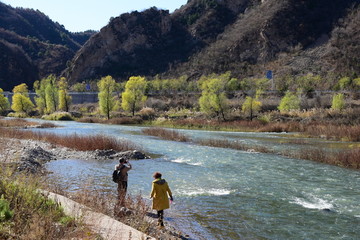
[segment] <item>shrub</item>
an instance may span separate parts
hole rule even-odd
[[[0,223],[11,219],[13,215],[13,211],[10,210],[9,202],[5,199],[3,194],[2,193],[0,200]]]
[[[26,118],[29,116],[24,112],[11,112],[6,116],[10,117],[21,118]]]
[[[286,112],[292,110],[299,110],[300,108],[300,99],[294,94],[288,91],[285,95],[281,100],[280,104],[278,107],[278,108],[280,111],[281,112]]]
[[[332,100],[332,104],[331,108],[334,110],[338,110],[340,111],[344,109],[345,107],[345,103],[344,94],[340,93],[335,95],[334,95]]]
[[[41,118],[47,120],[66,121],[70,121],[74,120],[71,114],[67,112],[57,112],[47,115],[45,115]]]
[[[142,117],[142,119],[146,120],[150,120],[154,119],[155,115],[155,110],[152,108],[146,107],[142,109],[141,109],[138,114]]]
[[[180,133],[174,130],[170,130],[162,128],[156,127],[152,127],[154,128],[148,128],[142,129],[142,132],[147,135],[155,136],[159,137],[163,139],[169,140],[183,142],[187,142],[191,140],[183,134]]]

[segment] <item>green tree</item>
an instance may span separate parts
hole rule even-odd
[[[315,91],[321,84],[323,79],[318,75],[314,75],[310,73],[306,75],[298,77],[297,80],[297,84],[299,89],[303,91],[306,95],[308,95]]]
[[[244,103],[243,103],[242,107],[242,111],[245,113],[249,114],[251,122],[253,118],[253,115],[261,110],[262,103],[259,100],[259,96],[257,93],[256,97],[247,96]]]
[[[0,110],[3,111],[8,110],[10,106],[8,99],[5,95],[4,97],[3,91],[4,90],[0,88]]]
[[[202,82],[201,88],[203,93],[199,99],[199,103],[201,111],[210,115],[215,115],[218,119],[223,118],[221,119],[225,120],[225,115],[228,110],[228,100],[226,96],[225,89],[225,85],[223,79],[215,78],[211,78],[213,79],[208,79]]]
[[[147,86],[146,78],[138,76],[136,77],[132,76],[134,77],[130,77],[125,86],[125,90],[122,94],[122,108],[126,111],[132,112],[132,116],[134,116],[136,110],[140,110],[145,102],[147,98],[145,95],[145,93]]]
[[[68,112],[70,107],[71,99],[73,99],[69,95],[67,91],[68,85],[66,78],[62,77],[62,79],[61,77],[58,83],[59,91],[58,97],[59,95],[59,108],[60,110]]]
[[[289,91],[285,93],[285,95],[281,100],[279,105],[278,108],[281,111],[279,112],[284,112],[292,110],[299,110],[300,108],[300,99],[296,95]]]
[[[46,105],[46,111],[47,113],[51,113],[57,111],[57,109],[59,102],[59,89],[58,89],[55,75],[49,75],[46,81],[45,93]]]
[[[27,113],[33,109],[34,108],[34,104],[32,102],[29,97],[27,84],[23,83],[14,87],[13,91],[12,104],[11,108],[16,112],[20,112]]]
[[[110,114],[113,109],[114,109],[116,102],[114,94],[115,86],[116,88],[116,83],[114,79],[110,76],[108,76],[101,78],[101,79],[98,83],[99,92],[98,95],[100,111],[105,115],[106,115],[107,119],[110,119]]]
[[[36,105],[37,109],[41,115],[45,113],[47,108],[46,103],[46,95],[45,90],[47,85],[48,79],[46,78],[44,78],[40,81],[38,80],[34,82],[34,83],[33,87],[35,91],[37,96],[34,98]]]
[[[342,110],[345,108],[345,101],[344,94],[340,93],[338,94],[337,94],[333,96],[331,109],[337,110],[341,111]]]

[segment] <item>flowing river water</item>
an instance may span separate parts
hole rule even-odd
[[[129,193],[134,194],[141,194],[147,199],[150,192],[153,172],[160,171],[168,182],[173,192],[174,202],[169,210],[165,210],[165,220],[189,235],[191,239],[349,239],[360,239],[360,171],[347,169],[309,161],[288,158],[275,154],[267,154],[202,146],[193,144],[161,140],[154,137],[141,135],[141,127],[60,122],[61,127],[52,129],[39,129],[34,131],[46,131],[61,134],[101,134],[131,141],[139,145],[147,152],[159,156],[152,159],[132,161],[133,170],[129,172]],[[104,161],[69,159],[48,162],[47,168],[59,176],[59,181],[75,189],[86,178],[94,179],[94,184],[102,188],[116,192],[116,187],[110,177],[117,160]],[[274,149],[291,151],[300,147],[297,143],[286,142],[289,138],[289,134],[219,132],[180,130],[192,139],[225,139],[269,147]],[[310,148],[316,144],[330,148],[332,143],[314,139],[309,145],[301,146]]]

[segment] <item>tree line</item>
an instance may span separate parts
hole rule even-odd
[[[120,109],[122,109],[134,116],[136,111],[140,110],[145,106],[148,93],[154,93],[161,95],[171,94],[175,92],[195,92],[200,94],[198,101],[199,110],[211,117],[215,117],[221,120],[226,120],[227,113],[231,111],[228,97],[229,93],[240,90],[246,92],[245,99],[241,107],[242,112],[248,115],[251,120],[262,108],[261,96],[271,88],[271,83],[267,78],[259,79],[245,79],[241,80],[231,77],[231,73],[229,72],[219,75],[214,74],[202,77],[196,81],[191,81],[185,76],[175,79],[161,79],[157,77],[149,81],[144,77],[138,76],[132,76],[126,81],[118,83],[110,76],[102,77],[96,84],[96,90],[98,93],[98,103],[100,112],[109,120],[111,117],[111,112]],[[36,96],[33,103],[29,96],[28,86],[24,83],[16,86],[13,89],[12,105],[10,106],[8,99],[3,95],[3,90],[0,88],[0,110],[4,111],[11,109],[16,112],[16,116],[26,116],[35,110],[40,114],[50,114],[59,111],[69,112],[71,103],[71,97],[68,90],[77,90],[82,92],[87,90],[85,83],[78,83],[72,86],[68,85],[67,81],[64,77],[58,78],[54,75],[48,75],[50,76],[34,82],[33,86]],[[309,75],[302,78],[301,84],[298,84],[296,91],[288,89],[283,93],[278,109],[282,112],[300,109],[300,97],[314,91],[314,87],[321,81],[321,77]],[[337,90],[360,90],[360,78],[355,78],[343,77],[336,84]],[[337,93],[333,95],[332,108],[338,110],[342,110],[345,106],[345,97],[343,93]],[[91,87],[94,89],[94,82]]]

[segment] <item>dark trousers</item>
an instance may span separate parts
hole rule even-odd
[[[164,210],[159,210],[157,211],[158,221],[158,225],[163,226],[164,226],[163,220],[164,216]]]

